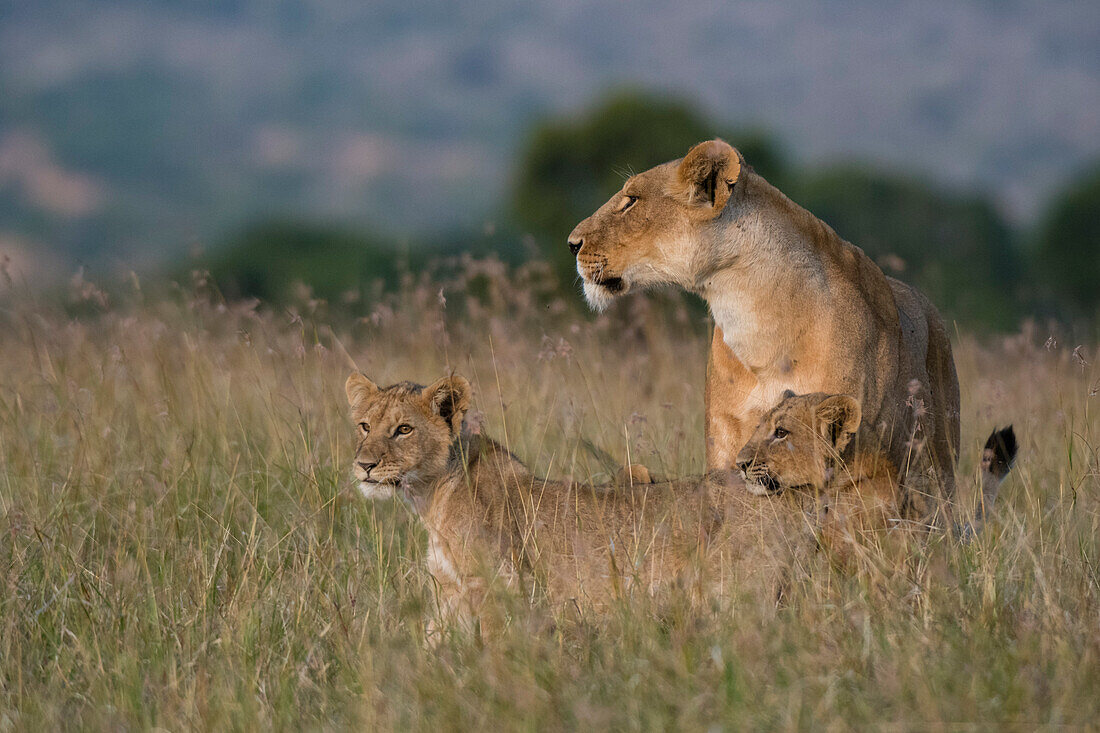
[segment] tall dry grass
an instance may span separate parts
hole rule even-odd
[[[994,424],[1015,423],[1023,447],[995,518],[976,542],[962,547],[942,538],[873,580],[823,570],[797,588],[784,608],[764,614],[748,604],[734,613],[668,612],[639,602],[557,632],[532,634],[518,604],[514,626],[485,644],[455,632],[435,647],[424,643],[422,621],[430,600],[420,530],[399,503],[355,500],[348,468],[355,438],[345,416],[342,380],[356,366],[379,382],[432,379],[452,369],[470,378],[489,431],[541,472],[586,477],[605,470],[583,449],[582,438],[667,475],[701,473],[705,328],[691,311],[633,297],[594,321],[556,299],[538,265],[511,272],[496,263],[467,261],[446,281],[409,277],[397,295],[383,296],[362,320],[345,317],[349,306],[308,301],[290,310],[223,302],[202,283],[150,293],[136,283],[108,296],[89,283],[76,281],[67,304],[51,304],[9,287],[0,319],[0,729],[107,728],[609,728],[788,728],[1091,727],[1100,717],[1100,457],[1100,352],[1047,342],[1048,333],[1035,328],[984,343],[963,334],[955,346],[963,390],[964,476],[972,477],[979,444]]]

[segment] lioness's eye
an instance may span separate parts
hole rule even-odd
[[[619,209],[620,213],[624,212],[634,205],[639,198],[635,196],[626,195]]]
[[[788,436],[790,431],[780,427],[776,427],[774,433],[774,439],[780,440]]]
[[[395,435],[405,435],[411,433],[413,429],[411,425],[403,424],[399,425],[395,431]]]
[[[358,428],[365,434],[369,433],[370,427],[367,422],[360,422]]]

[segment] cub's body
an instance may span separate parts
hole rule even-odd
[[[922,533],[929,528],[923,506],[898,484],[898,467],[882,451],[852,450],[852,438],[857,434],[862,418],[859,402],[846,395],[818,393],[798,395],[788,391],[779,403],[765,414],[736,460],[750,492],[763,496],[799,495],[808,508],[812,501],[813,523],[820,545],[831,551],[832,556],[844,565],[870,547],[878,545],[887,531],[896,528]],[[974,524],[964,527],[964,534],[972,534],[994,503],[1000,486],[1016,458],[1017,445],[1012,426],[992,432],[983,451],[981,469],[981,503]]]
[[[374,490],[387,485],[412,504],[429,535],[427,566],[436,582],[438,610],[443,617],[465,621],[484,617],[488,589],[496,583],[560,609],[600,612],[619,599],[656,594],[672,586],[686,589],[693,600],[735,597],[748,592],[762,603],[773,603],[789,571],[813,552],[814,540],[800,496],[762,499],[726,482],[712,483],[703,478],[654,483],[631,483],[635,470],[614,486],[598,486],[536,478],[518,459],[491,438],[460,429],[468,401],[468,384],[456,376],[419,391],[407,383],[381,390],[354,374],[347,387],[354,417],[385,428],[392,437],[361,443],[356,462],[358,478]],[[376,484],[375,471],[386,478],[387,484]],[[386,471],[389,464],[402,466],[396,471]],[[418,423],[409,415],[419,413]]]
[[[710,595],[705,588],[716,581],[770,586],[772,600],[799,549],[809,551],[812,541],[808,523],[796,499],[761,500],[743,491],[697,479],[630,485],[595,486],[536,478],[499,444],[482,436],[462,436],[456,443],[452,468],[437,481],[421,519],[429,534],[428,568],[439,584],[441,608],[447,612],[475,613],[487,579],[499,579],[511,587],[575,608],[602,610],[613,602],[639,593],[652,595],[675,584],[701,597]]]

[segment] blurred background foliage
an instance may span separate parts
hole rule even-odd
[[[429,241],[402,241],[374,232],[282,219],[257,223],[244,228],[199,260],[227,295],[256,297],[277,302],[290,298],[296,283],[308,284],[317,298],[358,300],[348,292],[366,284],[393,284],[403,268],[418,269],[431,259],[466,253],[497,256],[507,264],[542,258],[554,266],[562,292],[575,290],[575,270],[564,240],[573,226],[603,203],[630,174],[682,156],[694,143],[718,136],[737,146],[751,165],[778,188],[832,226],[844,238],[862,248],[889,274],[920,287],[950,320],[970,330],[1014,329],[1024,316],[1035,314],[1094,323],[1100,303],[1100,167],[1095,167],[1070,184],[1052,203],[1035,231],[1014,227],[987,198],[893,170],[851,162],[796,169],[789,163],[779,142],[762,130],[738,130],[709,119],[689,102],[637,90],[617,91],[582,114],[566,118],[550,118],[535,123],[517,158],[509,189],[496,220],[477,230],[457,230]]]
[[[372,281],[393,282],[403,270],[418,266],[429,253],[419,248],[415,250],[415,261],[410,259],[410,251],[361,231],[321,224],[287,220],[272,220],[247,227],[233,237],[227,245],[216,249],[206,260],[206,265],[223,293],[230,298],[253,297],[266,301],[285,302],[299,296],[294,290],[303,284],[321,297],[332,299]]]
[[[1100,165],[1097,165],[1070,184],[1062,194],[1053,201],[1037,234],[1036,271],[1044,287],[1043,297],[1050,302],[1058,304],[1064,312],[1077,317],[1095,317],[1100,306]]]

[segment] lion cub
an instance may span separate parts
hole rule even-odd
[[[903,524],[926,528],[907,519],[910,513],[898,485],[898,468],[880,452],[858,453],[842,461],[843,454],[860,426],[861,410],[858,401],[846,395],[811,394],[799,395],[787,390],[779,404],[766,413],[736,460],[750,492],[761,496],[795,492],[814,496],[817,506],[819,543],[843,564],[848,564],[858,551],[890,527]],[[1000,486],[1015,460],[1017,448],[1013,427],[991,433],[982,456],[982,499],[974,524],[962,528],[965,535],[972,534],[994,502]]]
[[[500,444],[463,425],[472,392],[468,381],[458,376],[444,378],[425,388],[407,381],[382,389],[358,372],[346,380],[347,399],[360,436],[353,470],[366,496],[400,495],[411,504],[428,533],[427,567],[436,581],[436,599],[441,615],[469,623],[482,616],[488,588],[498,581],[530,598],[542,598],[563,609],[603,609],[614,600],[675,585],[688,587],[692,599],[719,597],[707,590],[723,586],[722,597],[736,597],[739,591],[764,589],[753,597],[773,604],[789,567],[813,550],[813,536],[796,499],[762,500],[745,492],[744,487],[698,479],[643,484],[632,480],[649,477],[645,470],[633,466],[619,485],[595,486],[538,478]]]

